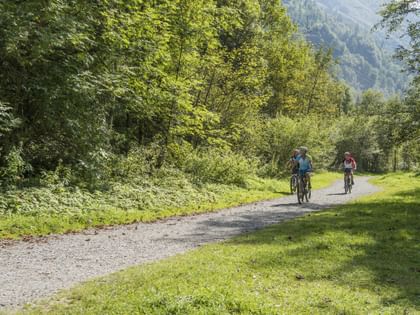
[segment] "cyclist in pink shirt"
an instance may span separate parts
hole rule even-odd
[[[355,160],[352,156],[350,152],[346,152],[344,155],[345,157],[343,161],[345,175],[350,174],[352,182],[352,185],[354,185],[354,172],[357,168],[357,164]]]

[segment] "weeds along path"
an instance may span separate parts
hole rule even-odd
[[[134,265],[151,262],[186,251],[207,243],[220,241],[314,211],[317,211],[347,202],[358,197],[376,192],[378,188],[370,184],[367,177],[358,177],[352,195],[343,195],[343,181],[338,181],[331,187],[314,192],[310,204],[298,205],[294,196],[227,209],[219,212],[188,217],[176,218],[149,224],[142,223],[116,227],[103,230],[89,230],[83,233],[49,237],[28,242],[21,241],[0,246],[0,310],[13,308],[49,295],[83,281],[114,272]]]

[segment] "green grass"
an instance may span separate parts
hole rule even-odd
[[[147,183],[141,186],[129,185],[114,185],[111,190],[104,192],[89,192],[77,189],[57,188],[33,188],[9,192],[0,196],[0,239],[15,239],[27,236],[42,236],[50,234],[59,234],[78,231],[91,227],[97,227],[138,222],[150,222],[169,217],[216,211],[224,208],[282,196],[289,192],[288,180],[250,179],[247,188],[233,186],[212,184],[199,187],[193,185],[186,179],[168,178],[158,183]],[[314,188],[321,188],[329,185],[342,175],[336,173],[322,173],[314,177]]]
[[[373,181],[384,188],[382,192],[353,203],[315,214],[309,215],[222,243],[205,246],[198,250],[153,264],[136,267],[81,285],[25,311],[30,314],[258,314],[420,314],[420,178],[407,174],[380,176]]]

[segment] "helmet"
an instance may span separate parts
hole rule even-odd
[[[305,154],[308,150],[308,148],[304,146],[303,146],[298,149],[302,152],[305,152]]]
[[[344,155],[351,155],[351,153],[349,152],[345,152]]]

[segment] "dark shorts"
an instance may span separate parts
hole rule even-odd
[[[353,169],[351,168],[345,168],[344,171],[346,174],[351,174],[353,171]]]
[[[312,172],[312,170],[310,169],[306,169],[308,170],[299,170],[299,175],[301,176],[305,176],[307,174]]]

